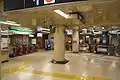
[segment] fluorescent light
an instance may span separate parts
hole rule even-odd
[[[34,37],[34,35],[29,35],[29,37]]]
[[[1,30],[2,33],[5,33],[9,31],[7,30],[3,30],[5,31]]]
[[[102,29],[105,29],[103,26]]]
[[[42,30],[46,31],[50,31],[50,29],[42,28]]]
[[[51,32],[45,31],[41,31],[44,33],[49,33]]]
[[[69,18],[69,15],[58,9],[53,11],[60,15],[64,17],[65,18]]]
[[[20,26],[20,24],[15,23],[11,23],[7,21],[8,22],[0,21],[1,24],[4,24],[16,26]]]
[[[39,27],[38,26],[37,31],[50,31],[50,29]]]
[[[5,21],[9,23],[14,23],[15,24],[17,22],[11,21]]]
[[[27,32],[14,32],[14,34],[20,34],[29,35],[31,33]]]

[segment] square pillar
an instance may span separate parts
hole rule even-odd
[[[61,26],[57,26],[55,30],[54,37],[54,56],[52,61],[50,62],[54,63],[59,64],[64,64],[68,62],[65,58],[65,33],[64,35],[65,28]]]
[[[72,37],[72,52],[74,53],[78,53],[79,51],[79,27],[75,27],[74,30]]]

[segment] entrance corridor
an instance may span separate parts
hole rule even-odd
[[[10,59],[10,61],[2,64],[2,80],[120,80],[120,58],[118,57],[113,57],[93,54],[91,53],[83,53],[75,54],[68,52],[66,52],[66,59],[70,60],[69,61],[67,64],[63,65],[57,64],[53,64],[49,62],[51,61],[53,56],[52,55],[53,51],[41,51],[39,52],[28,55],[18,57]]]

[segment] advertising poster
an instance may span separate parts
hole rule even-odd
[[[32,44],[36,44],[36,39],[32,39]]]
[[[1,49],[7,49],[8,47],[8,43],[9,39],[7,38],[1,38]]]

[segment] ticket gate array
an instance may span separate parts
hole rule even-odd
[[[38,51],[38,46],[37,45],[29,44],[27,45],[16,45],[10,46],[9,52],[9,56],[12,57],[20,56],[23,55],[33,53]]]
[[[100,34],[81,34],[79,35],[83,37],[80,39],[80,51],[83,51],[97,54],[101,54],[113,56],[119,56],[120,52],[120,35],[117,35],[116,33],[116,37],[115,36],[115,35],[110,34],[109,31],[105,30]],[[112,43],[114,42],[112,41],[117,42],[118,45],[116,47],[116,44]],[[116,38],[117,39],[113,39],[115,38]],[[117,41],[114,41],[115,40]]]

